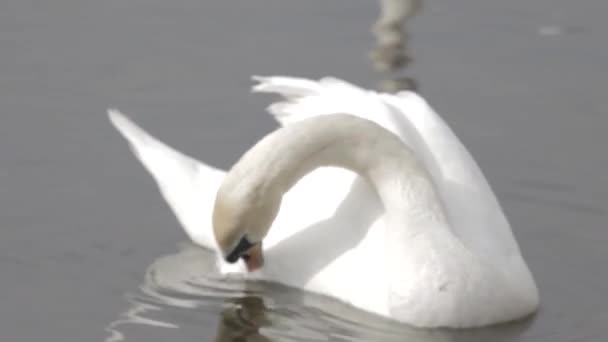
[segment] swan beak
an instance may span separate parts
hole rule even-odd
[[[256,243],[241,256],[245,263],[247,268],[248,272],[252,272],[257,270],[261,268],[264,264],[264,260],[261,243]]]

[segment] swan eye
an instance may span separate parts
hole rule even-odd
[[[249,255],[245,254],[245,252],[255,245],[249,241],[246,236],[243,236],[239,241],[238,243],[233,249],[230,253],[225,256],[225,260],[229,263],[234,263],[241,257],[245,258],[245,257],[249,258]]]

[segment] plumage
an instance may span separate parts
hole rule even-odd
[[[264,240],[265,267],[246,276],[273,281],[338,298],[356,307],[420,327],[469,327],[486,325],[520,318],[536,311],[539,302],[538,290],[500,206],[483,174],[467,150],[447,125],[420,96],[409,91],[393,95],[365,90],[338,79],[326,78],[316,81],[286,77],[254,77],[259,83],[252,89],[256,92],[278,93],[285,99],[267,108],[281,125],[288,127],[316,117],[341,113],[371,121],[396,135],[414,155],[432,182],[437,200],[424,198],[422,188],[408,187],[407,194],[394,194],[385,189],[379,193],[369,182],[351,171],[334,167],[318,168],[305,176],[283,196],[279,212]],[[163,195],[192,240],[205,247],[220,251],[214,237],[211,218],[216,194],[225,176],[224,172],[187,157],[152,137],[117,111],[109,111],[112,122],[127,139],[140,160],[156,180]],[[422,234],[406,238],[394,228],[385,201],[389,197],[411,200],[422,214],[433,213],[446,222],[445,230],[421,227]],[[243,265],[227,265],[219,254],[217,263],[224,272],[246,272]],[[398,232],[392,240],[387,238],[393,230]],[[380,179],[391,178],[387,175],[375,176]]]

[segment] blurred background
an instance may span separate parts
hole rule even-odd
[[[607,246],[608,164],[608,43],[608,1],[519,0],[503,1],[472,0],[382,1],[357,0],[311,1],[259,0],[238,1],[164,0],[65,0],[27,1],[7,0],[0,3],[0,334],[5,341],[91,341],[95,340],[198,341],[290,340],[545,341],[605,341],[608,318],[608,257]],[[401,327],[362,327],[356,322],[373,322],[351,311],[352,320],[345,323],[298,304],[300,294],[277,288],[250,298],[209,290],[198,297],[173,288],[166,294],[149,270],[174,270],[186,260],[204,263],[204,252],[190,246],[177,246],[187,239],[148,176],[107,121],[106,108],[118,107],[161,139],[192,156],[227,169],[256,140],[277,126],[264,111],[271,98],[249,94],[252,74],[317,78],[330,75],[377,90],[417,89],[446,120],[476,158],[499,197],[540,288],[542,308],[537,316],[523,323],[467,333],[403,331]],[[319,300],[321,309],[339,306]],[[280,304],[267,310],[268,301]],[[155,312],[154,320],[142,312]]]

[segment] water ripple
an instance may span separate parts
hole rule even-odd
[[[258,282],[246,282],[238,278],[221,278],[216,271],[211,252],[186,244],[178,253],[159,258],[148,269],[143,283],[138,292],[125,295],[130,307],[105,329],[109,332],[106,342],[127,341],[194,341],[209,340],[221,342],[228,341],[425,341],[432,342],[455,341],[513,341],[525,328],[529,322],[513,323],[486,329],[460,330],[438,329],[417,329],[366,313],[329,298],[315,295],[278,285]]]

